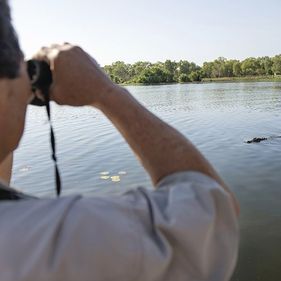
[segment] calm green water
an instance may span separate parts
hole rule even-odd
[[[281,83],[239,83],[217,84],[204,84],[134,87],[127,87],[137,99],[153,112],[177,128],[199,147],[199,148],[216,168],[237,196],[241,205],[241,241],[239,261],[233,280],[238,281],[252,281],[259,280],[270,281],[281,280],[281,147],[281,139],[276,138],[257,144],[247,144],[243,142],[254,137],[281,135]],[[151,188],[150,180],[122,138],[105,117],[92,108],[75,109],[53,105],[53,117],[58,145],[58,154],[63,181],[63,194],[81,193],[85,195],[119,193],[142,184]],[[54,196],[53,164],[50,159],[49,128],[44,110],[40,108],[30,107],[28,114],[25,134],[15,157],[13,185],[27,192],[40,196]],[[101,179],[101,172],[108,172],[110,176],[120,176],[120,182],[113,182],[109,179]]]

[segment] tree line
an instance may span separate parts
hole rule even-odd
[[[115,83],[137,83],[146,84],[169,83],[180,83],[200,81],[205,78],[213,79],[211,78],[236,77],[259,76],[266,76],[281,75],[281,54],[273,57],[259,57],[257,58],[251,57],[241,61],[239,60],[231,60],[221,57],[211,62],[204,62],[202,67],[195,64],[195,63],[184,60],[176,61],[167,60],[164,62],[151,63],[146,61],[140,61],[133,64],[127,64],[122,61],[115,62],[110,65],[105,65],[103,69]]]

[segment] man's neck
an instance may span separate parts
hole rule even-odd
[[[13,155],[11,154],[7,156],[5,160],[0,163],[0,178],[5,182],[8,184],[10,183],[12,173],[13,159]]]

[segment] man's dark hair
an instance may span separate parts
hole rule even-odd
[[[8,0],[0,0],[0,78],[14,78],[18,77],[19,65],[22,58],[22,53],[18,41],[17,36],[11,22],[11,15]]]

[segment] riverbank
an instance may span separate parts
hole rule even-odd
[[[231,83],[238,82],[236,83],[243,82],[281,82],[281,75],[276,75],[278,76],[256,76],[236,77],[230,77],[210,78],[204,78],[200,81],[189,82],[181,83],[176,82],[172,83],[149,83],[151,84],[145,83],[131,83],[129,82],[125,83],[121,83],[118,85],[125,86],[155,86],[179,84],[190,84],[211,83]]]
[[[254,76],[236,77],[230,77],[212,78],[204,78],[200,81],[204,83],[221,82],[281,82],[281,75],[275,75],[277,76],[270,75],[266,76]]]

